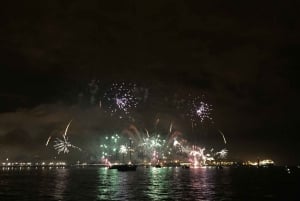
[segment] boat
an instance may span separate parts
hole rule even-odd
[[[192,163],[180,163],[181,168],[184,169],[189,169],[191,164]]]
[[[109,166],[109,169],[117,169],[119,171],[136,171],[137,167],[137,165],[133,164],[130,162],[128,164],[125,164],[124,161],[124,156],[123,158],[123,164],[116,164]],[[131,151],[129,152],[130,156],[130,160],[131,162]],[[131,139],[130,141],[130,148],[131,146]]]
[[[182,165],[181,167],[184,169],[189,169],[191,167],[188,165]]]
[[[136,171],[137,167],[137,165],[129,164],[121,164],[123,165],[119,165],[116,169],[119,171]]]
[[[114,165],[108,166],[108,169],[119,169],[117,168],[121,165],[117,164],[119,165]]]
[[[107,168],[112,169],[117,169],[119,171],[135,171],[137,169],[137,165],[129,164],[119,164],[115,165],[112,165]]]

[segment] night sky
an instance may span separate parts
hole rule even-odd
[[[137,126],[151,127],[158,116],[162,119],[161,129],[167,129],[169,120],[176,122],[176,126],[187,138],[201,143],[202,140],[219,143],[221,137],[217,132],[218,128],[227,136],[230,158],[241,159],[271,158],[280,164],[298,164],[300,160],[299,147],[299,83],[298,79],[299,71],[300,35],[298,10],[300,6],[298,1],[222,1],[188,1],[179,0],[157,1],[80,1],[58,0],[40,1],[36,0],[23,2],[11,1],[1,2],[0,14],[0,160],[7,157],[19,159],[29,156],[44,157],[51,155],[44,145],[48,136],[63,130],[70,119],[74,119],[70,133],[75,142],[83,141],[87,144],[93,144],[94,139],[106,132],[126,127],[127,122],[111,119],[96,105],[88,103],[88,84],[93,80],[98,80],[101,90],[113,82],[136,83],[149,91],[148,102],[136,109]],[[188,93],[205,95],[205,99],[213,106],[213,123],[206,123],[192,132],[188,124],[169,104],[173,100]]]

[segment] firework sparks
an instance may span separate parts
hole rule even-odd
[[[109,109],[112,115],[113,114],[119,112],[121,112],[125,114],[125,115],[129,115],[132,109],[137,107],[138,103],[138,101],[136,97],[135,96],[136,85],[131,83],[127,84],[123,82],[124,83],[114,83],[110,89],[104,94],[104,97],[108,100],[109,104]],[[119,117],[122,118],[122,116]]]
[[[128,150],[126,146],[125,145],[121,145],[120,147],[120,151],[118,151],[122,154],[127,154]]]
[[[70,125],[72,121],[72,119],[68,124],[63,135],[62,134],[63,139],[57,138],[56,139],[53,146],[54,148],[58,153],[59,155],[62,151],[62,153],[69,153],[69,148],[77,149],[77,150],[81,151],[81,148],[78,147],[70,143],[72,142],[68,141],[67,133]]]
[[[219,151],[220,152],[215,152],[213,148],[208,149],[207,151],[205,147],[200,147],[196,145],[191,145],[186,139],[182,138],[182,133],[178,131],[173,132],[171,128],[165,133],[158,133],[157,129],[153,132],[143,129],[143,131],[139,131],[133,124],[124,132],[122,133],[127,135],[120,138],[120,140],[113,142],[114,136],[106,136],[103,142],[106,142],[100,145],[102,155],[101,159],[102,158],[119,161],[118,153],[123,155],[123,162],[125,156],[129,153],[134,155],[131,155],[135,161],[149,162],[153,164],[164,161],[180,161],[191,162],[194,166],[198,166],[212,164],[214,163],[215,159],[225,159],[228,152],[225,148]],[[128,146],[123,143],[129,140],[134,143],[128,147]],[[171,129],[172,133],[168,133]],[[171,123],[173,127],[173,123],[171,122]]]
[[[147,129],[145,128],[146,133],[148,138],[149,138],[149,133]]]
[[[58,153],[59,155],[61,152],[65,153],[69,153],[69,148],[77,149],[77,150],[81,151],[81,148],[77,147],[78,146],[73,145],[69,142],[67,137],[64,137],[66,138],[62,138],[64,139],[62,140],[58,138],[55,138],[57,139],[53,142],[55,143],[53,147],[54,147],[54,148]]]
[[[227,142],[223,133],[221,130],[218,130],[222,137],[225,145],[226,143],[227,145]]]
[[[216,155],[220,156],[219,157],[223,159],[226,158],[227,154],[228,154],[228,150],[226,149],[222,149],[221,151],[217,152],[216,151]]]
[[[202,122],[206,119],[210,119],[212,118],[208,115],[210,115],[210,110],[211,112],[210,106],[208,104],[201,101],[199,104],[200,104],[199,106],[194,103],[195,108],[193,109],[196,109],[196,113],[197,117],[199,117],[201,122]]]
[[[206,120],[212,120],[211,113],[212,110],[210,105],[209,104],[204,102],[200,97],[194,97],[189,104],[190,106],[187,116],[189,116],[192,123],[192,127],[193,127],[198,124],[195,123],[199,120],[201,123],[205,121]]]
[[[72,121],[71,119],[67,126],[64,133],[63,137],[66,137],[69,127]]]
[[[53,136],[49,136],[47,140],[45,145],[48,146],[49,143],[52,137]]]
[[[171,133],[173,128],[173,122],[171,122],[170,125],[169,129],[169,133]]]

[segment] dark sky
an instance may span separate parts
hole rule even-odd
[[[214,107],[214,128],[223,130],[229,141],[228,148],[233,158],[254,159],[258,157],[270,157],[282,164],[300,162],[299,147],[299,101],[298,89],[299,61],[297,57],[300,53],[298,1],[198,1],[171,0],[167,1],[106,1],[58,0],[36,1],[12,1],[1,2],[0,11],[0,146],[1,156],[17,155],[23,150],[29,153],[41,152],[42,146],[48,135],[64,128],[70,118],[76,119],[74,138],[82,139],[102,135],[101,130],[113,123],[93,106],[79,106],[78,101],[78,94],[85,90],[91,80],[96,79],[105,85],[111,82],[135,82],[150,89],[151,109],[156,111],[152,114],[149,110],[139,113],[140,116],[150,115],[146,120],[155,119],[154,113],[167,115],[171,120],[178,117],[172,112],[165,112],[163,105],[155,104],[169,94],[173,99],[175,94],[181,94],[182,91],[203,94]],[[178,123],[178,127],[191,138],[201,138],[199,133],[191,133],[189,129]]]

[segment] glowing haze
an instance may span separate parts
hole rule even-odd
[[[1,6],[0,81],[0,159],[45,158],[82,159],[98,157],[100,138],[117,134],[123,136],[122,131],[132,124],[139,130],[142,139],[144,134],[151,140],[160,134],[160,140],[169,139],[168,134],[177,131],[182,133],[182,139],[186,139],[189,158],[202,158],[203,154],[209,159],[225,148],[228,152],[227,158],[242,159],[254,161],[258,158],[268,158],[285,163],[299,163],[299,94],[299,31],[297,24],[299,20],[297,1],[288,1],[272,3],[254,0],[248,2],[236,1],[125,1],[116,3],[112,1],[63,1],[53,0],[46,3],[36,0],[20,2],[7,1]],[[56,139],[65,149],[58,155],[53,146]],[[71,119],[74,119],[69,127],[65,140],[63,135],[66,127]],[[174,142],[177,148],[182,142],[179,137]],[[82,148],[82,152],[72,148],[70,144]],[[209,151],[214,148],[213,154]]]
[[[164,118],[163,121],[170,120],[169,129],[159,129],[160,118],[157,118],[152,132],[150,134],[147,128],[139,128],[147,118],[143,118],[134,111],[139,108],[143,109],[149,104],[148,100],[148,89],[141,86],[138,88],[136,84],[121,82],[123,83],[113,83],[105,89],[101,90],[101,83],[97,80],[92,80],[88,85],[90,98],[88,96],[90,106],[94,107],[103,112],[101,120],[105,118],[109,121],[117,121],[130,125],[124,128],[114,125],[115,132],[119,132],[121,134],[105,134],[105,138],[102,133],[97,141],[91,142],[80,148],[72,144],[69,140],[68,130],[73,120],[68,123],[61,137],[56,137],[54,141],[51,134],[46,140],[46,147],[53,142],[53,147],[58,153],[68,154],[71,148],[75,151],[83,151],[89,155],[94,162],[102,162],[109,163],[113,161],[120,161],[119,154],[122,154],[123,158],[129,154],[131,160],[138,162],[147,162],[157,164],[163,162],[177,161],[190,162],[195,165],[205,165],[209,161],[214,161],[218,159],[225,159],[227,154],[227,149],[224,148],[217,152],[213,152],[213,147],[209,153],[205,153],[205,147],[202,148],[195,144],[191,144],[188,140],[183,138],[182,133],[184,130],[179,130],[171,119]],[[185,106],[181,105],[181,110],[184,114],[179,124],[186,124],[186,117],[191,117],[187,120],[191,122],[191,129],[186,130],[191,132],[198,127],[206,120],[212,123],[211,109],[212,105],[204,102],[199,96],[193,97],[190,94],[184,97],[178,97],[183,102],[189,103]],[[222,140],[226,138],[222,132]],[[145,103],[140,108],[139,103]],[[139,126],[137,122],[143,122]],[[141,114],[146,115],[146,113]]]

